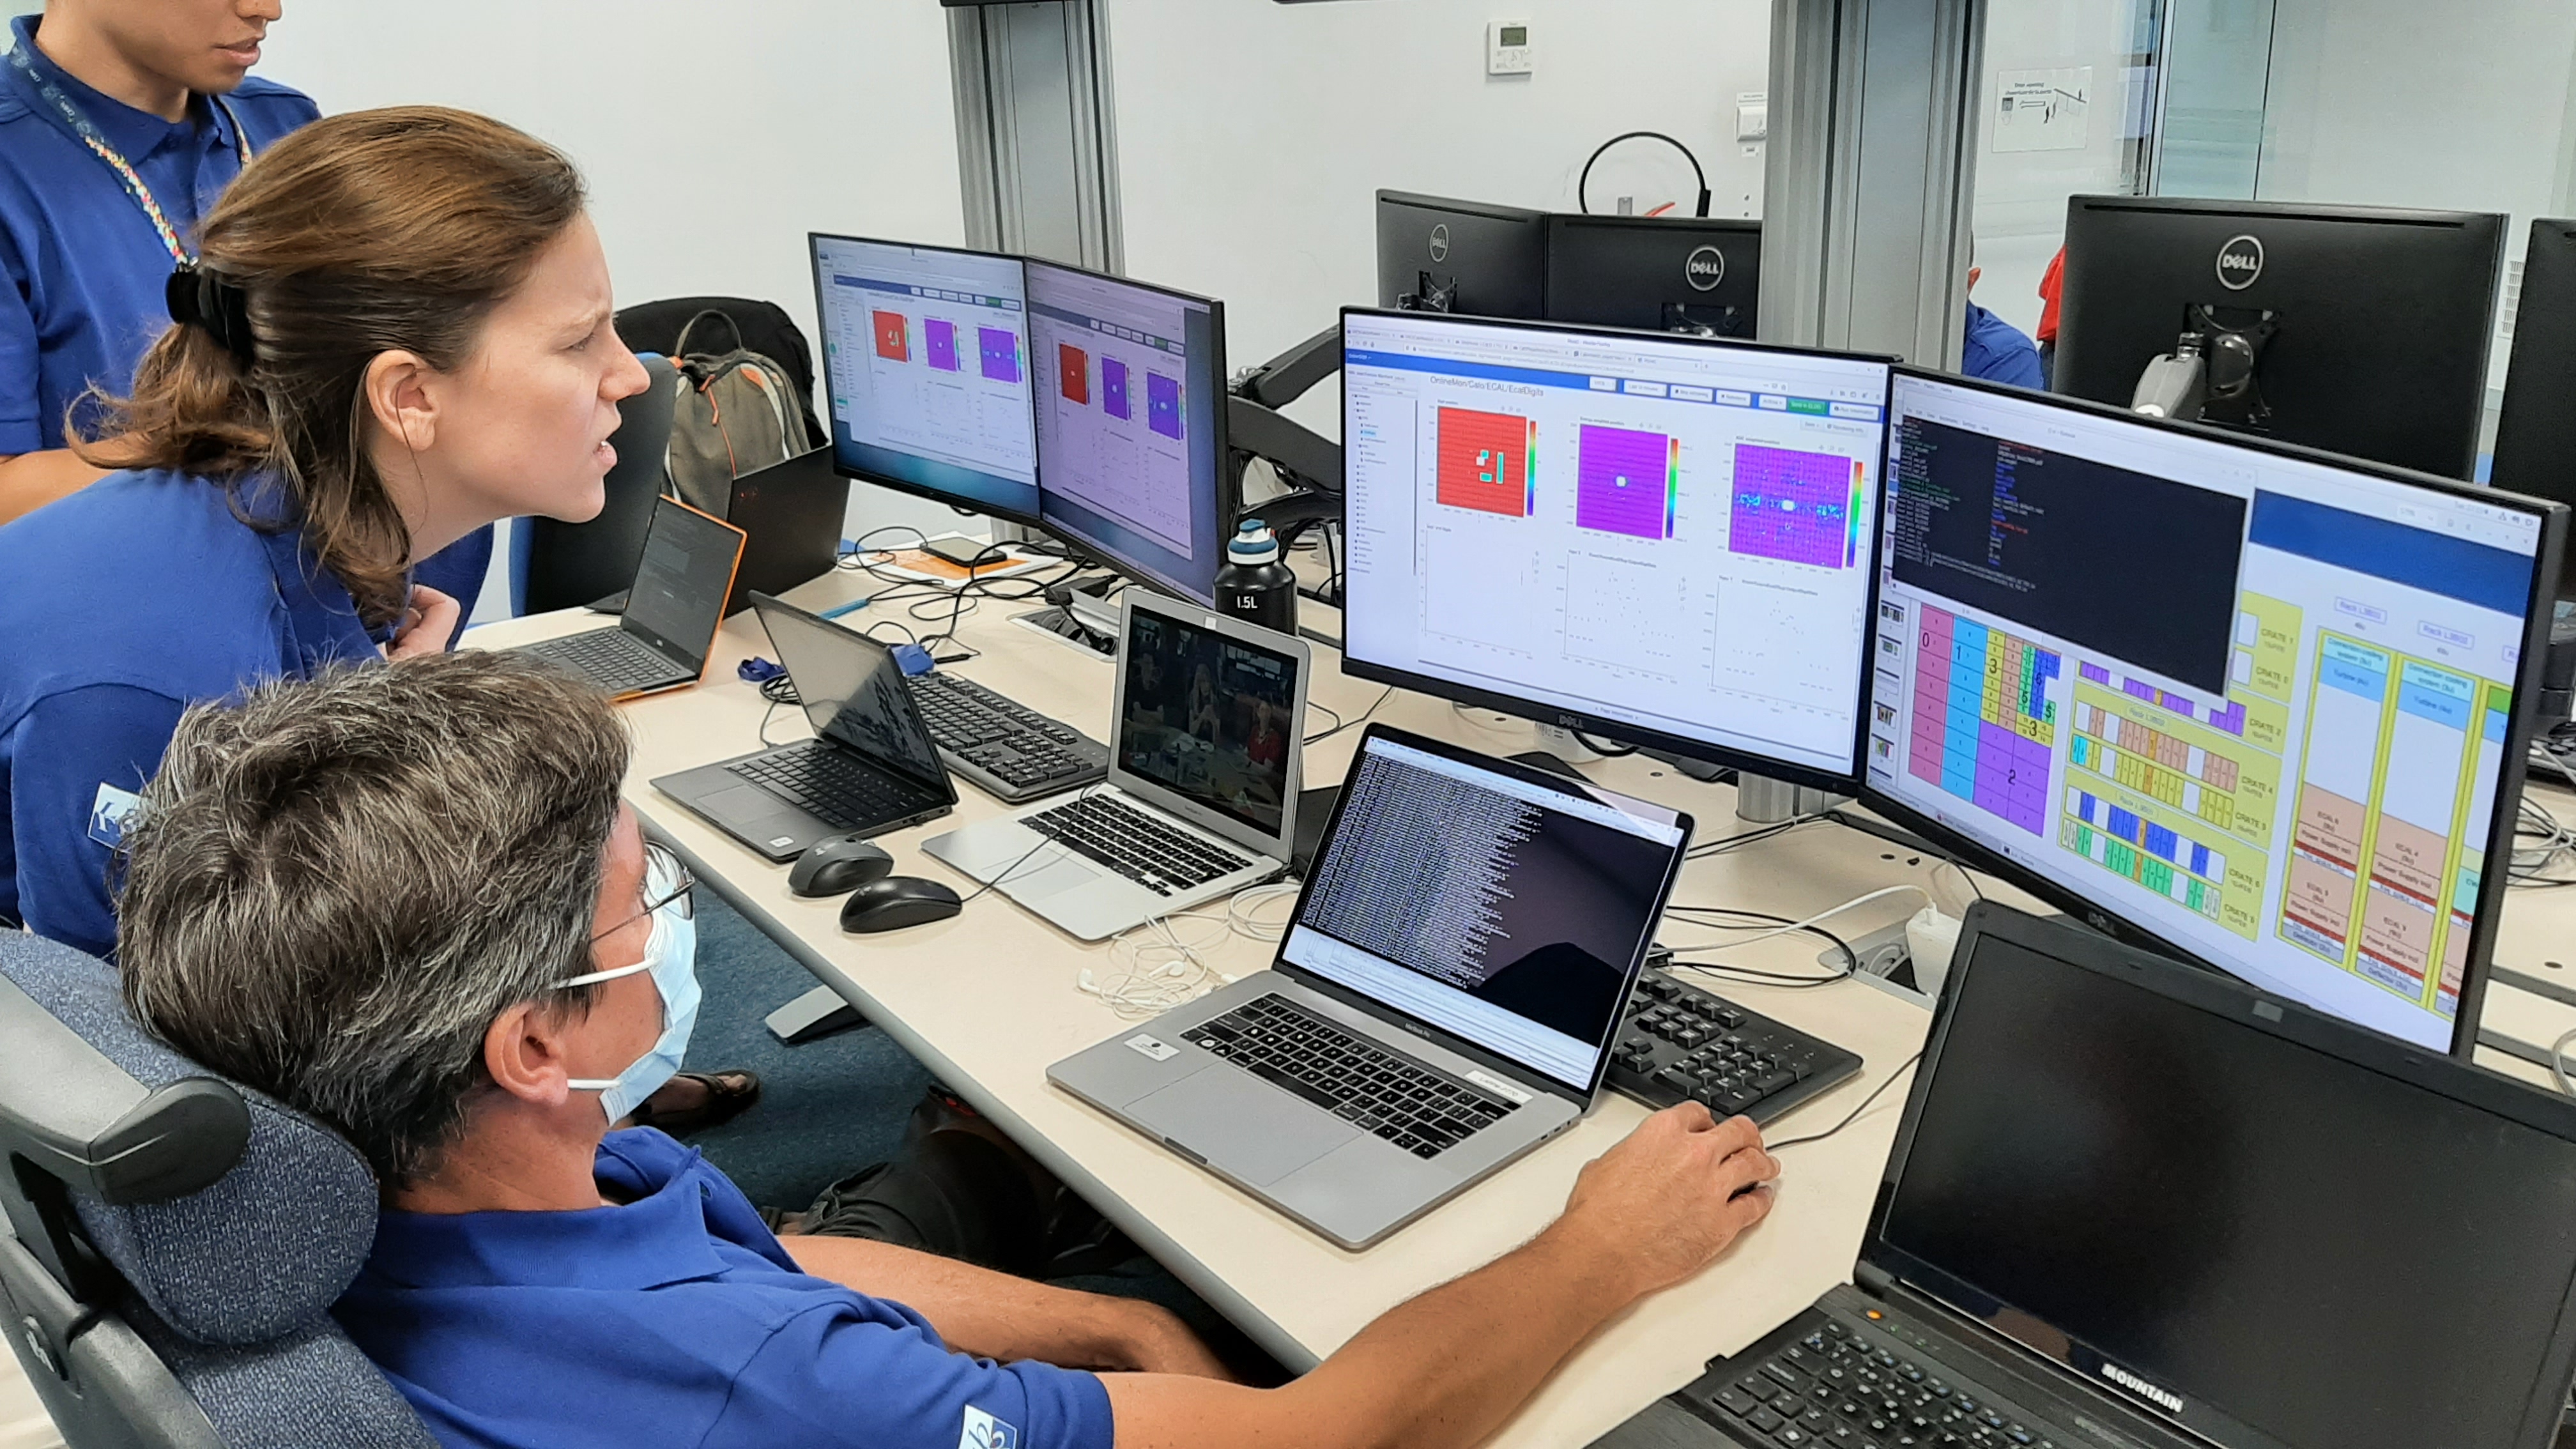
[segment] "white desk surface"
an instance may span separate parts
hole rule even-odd
[[[1627,1133],[1644,1109],[1611,1093],[1586,1122],[1364,1253],[1343,1251],[1045,1083],[1045,1067],[1120,1030],[1125,1022],[1075,983],[1082,968],[1106,969],[1109,946],[1077,943],[992,892],[950,921],[869,937],[838,930],[838,900],[796,900],[785,873],[653,791],[649,778],[755,750],[765,703],[734,671],[744,656],[771,651],[748,611],[726,622],[704,684],[626,706],[638,742],[627,798],[711,885],[1293,1370],[1311,1365],[1396,1303],[1483,1264],[1534,1234],[1559,1212],[1579,1167]],[[1837,1137],[1787,1150],[1776,1211],[1701,1276],[1641,1303],[1582,1347],[1492,1443],[1576,1449],[1697,1374],[1709,1356],[1737,1351],[1848,1277],[1906,1093],[1900,1083]],[[1850,829],[1820,824],[1688,866],[1674,900],[1803,917],[1885,885],[1928,885],[1930,863]],[[1782,1121],[1774,1137],[1829,1127],[1922,1046],[1929,1019],[1924,1009],[1861,983],[1797,990],[1699,978],[1714,991],[1862,1054],[1864,1073]],[[1111,693],[1109,665],[1006,621],[1032,605],[984,603],[958,633],[981,657],[945,667],[1106,740]],[[1699,784],[1652,760],[1631,756],[1582,767],[1599,783],[1691,811],[1702,843],[1739,832],[1732,787]],[[1505,755],[1536,746],[1530,726],[1398,690],[1370,718]],[[2576,966],[2566,927],[2576,916],[2576,892],[2515,893],[2496,956],[2537,973],[2554,954]],[[967,894],[976,885],[919,852],[923,839],[1008,808],[963,782],[955,814],[882,839],[901,872],[945,880]],[[2490,991],[2489,1022],[2541,1046],[2576,1024],[2576,1009],[2499,987]],[[1378,699],[1383,686],[1342,676],[1334,651],[1317,646],[1313,700],[1349,720]],[[604,623],[569,611],[474,628],[467,645],[497,648]],[[1793,935],[1741,949],[1727,960],[1779,971],[1816,971],[1817,941]],[[789,592],[789,601],[820,610],[878,587],[861,574],[833,574]],[[1847,939],[1902,919],[1922,902],[1901,894],[1865,905],[1831,923]],[[1307,785],[1339,781],[1361,732],[1353,727],[1306,752]],[[1273,947],[1231,935],[1209,958],[1236,974],[1266,966]],[[1719,939],[1718,934],[1668,920],[1660,938],[1682,948]],[[801,713],[780,708],[770,733],[779,742],[806,734]],[[902,616],[899,607],[871,606],[840,620],[856,628]],[[2490,1051],[2480,1060],[2539,1082],[2547,1073]],[[1987,893],[2028,906],[2036,904],[1987,878]]]

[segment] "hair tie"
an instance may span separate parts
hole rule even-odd
[[[247,371],[255,361],[256,351],[249,320],[247,292],[239,283],[197,262],[180,263],[165,285],[165,300],[170,318],[175,324],[196,327],[218,340]]]

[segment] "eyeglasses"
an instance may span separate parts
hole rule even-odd
[[[696,883],[693,876],[676,854],[663,845],[649,842],[644,846],[647,865],[645,885],[646,898],[638,911],[607,930],[596,933],[591,939],[595,941],[622,929],[637,920],[647,918],[664,909],[676,905],[680,919],[693,919],[693,891]],[[656,881],[669,882],[669,888],[656,894],[653,887]]]

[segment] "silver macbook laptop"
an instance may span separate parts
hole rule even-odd
[[[711,652],[745,547],[745,531],[667,496],[656,502],[628,599],[617,624],[521,646],[516,650],[574,669],[620,700],[697,683]]]
[[[926,842],[925,851],[1082,940],[1101,939],[1257,883],[1283,870],[1293,848],[1310,659],[1303,641],[1133,588],[1125,592],[1107,785],[1009,816],[970,825]]]
[[[1378,725],[1364,739],[1274,965],[1050,1067],[1050,1080],[1349,1249],[1364,1248],[1575,1123],[1592,1105],[1623,1010],[1688,847],[1693,820],[1670,809]]]

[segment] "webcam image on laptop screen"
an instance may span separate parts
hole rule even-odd
[[[1300,724],[1293,716],[1297,662],[1292,656],[1245,644],[1158,614],[1139,612],[1133,616],[1126,654],[1125,714],[1115,743],[1122,768],[1167,786],[1212,809],[1264,831],[1278,832],[1283,817],[1288,755],[1298,745]]]

